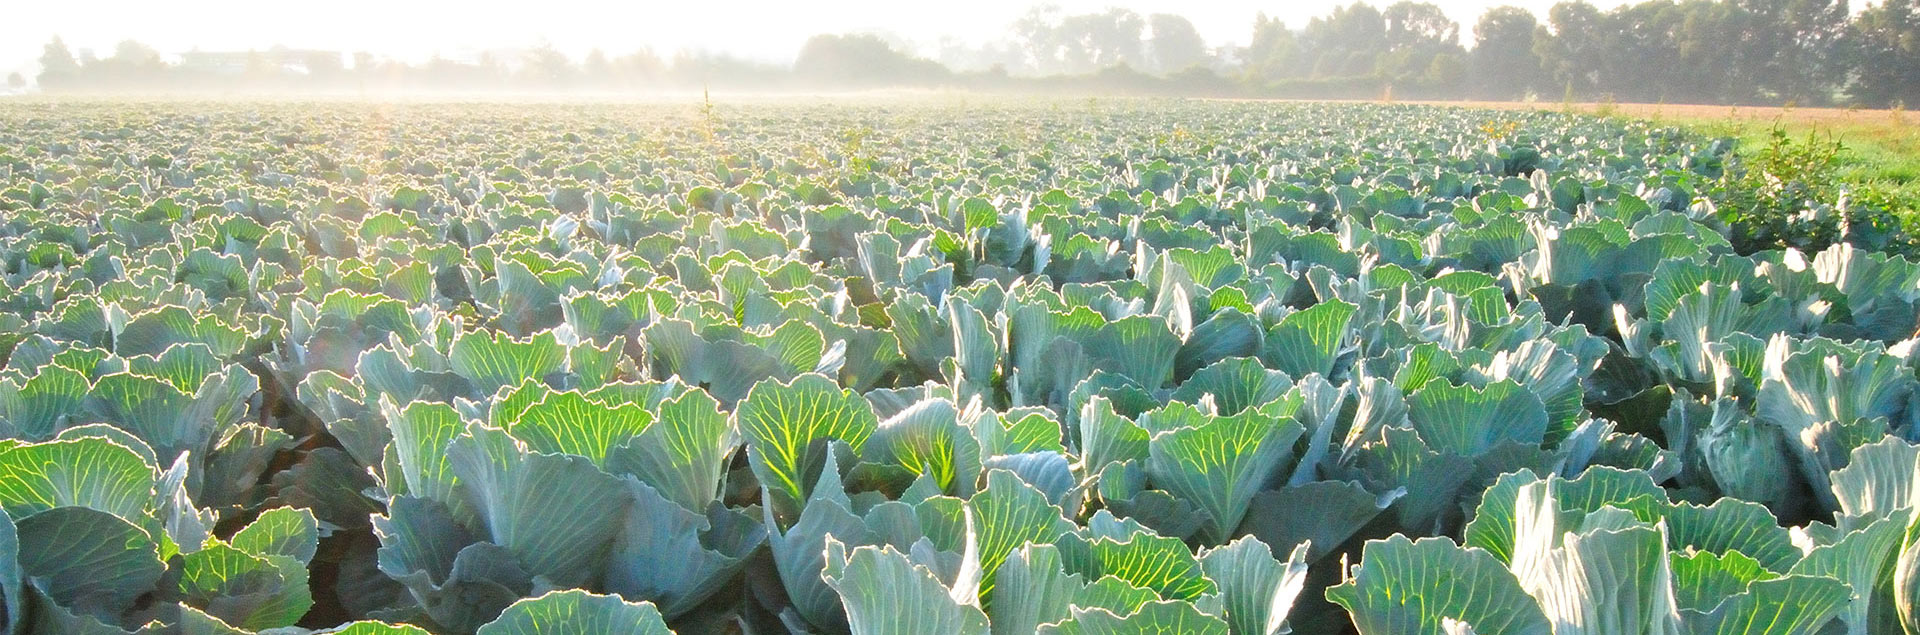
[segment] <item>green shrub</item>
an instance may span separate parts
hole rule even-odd
[[[1774,127],[1763,149],[1732,159],[1732,165],[1710,191],[1720,217],[1731,231],[1729,239],[1740,254],[1791,247],[1806,251],[1817,251],[1843,241],[1861,249],[1913,254],[1918,246],[1897,215],[1891,198],[1871,188],[1851,188],[1840,175],[1846,150],[1842,143],[1812,134],[1798,141],[1781,127]]]

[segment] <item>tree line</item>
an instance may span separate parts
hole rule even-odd
[[[1296,27],[1261,14],[1246,44],[1210,47],[1185,17],[1115,9],[1078,15],[1037,8],[1012,24],[1004,37],[979,46],[944,40],[926,57],[910,53],[913,47],[872,34],[822,34],[807,40],[791,65],[775,65],[722,54],[682,53],[665,57],[646,50],[615,57],[596,51],[577,61],[548,47],[469,60],[434,59],[414,65],[355,52],[350,67],[340,52],[271,50],[226,55],[186,53],[176,62],[138,41],[122,42],[109,56],[77,55],[57,38],[46,45],[37,82],[42,91],[260,89],[320,90],[623,91],[690,89],[779,90],[935,87],[1032,92],[1219,95],[1261,97],[1537,100],[1888,106],[1920,101],[1920,0],[1883,0],[1854,13],[1846,0],[1651,0],[1603,10],[1583,0],[1560,2],[1543,16],[1512,6],[1491,8],[1466,29],[1432,3],[1402,0],[1382,7],[1358,1]]]

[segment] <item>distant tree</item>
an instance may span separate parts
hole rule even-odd
[[[616,74],[624,85],[631,87],[648,87],[657,85],[663,80],[667,72],[666,62],[649,49],[641,49],[615,60],[614,65]]]
[[[1463,56],[1453,52],[1442,52],[1432,56],[1419,82],[1429,87],[1453,89],[1463,85],[1469,72],[1468,65]]]
[[[1191,22],[1185,17],[1173,14],[1157,13],[1147,17],[1150,36],[1147,44],[1154,72],[1170,74],[1204,64],[1207,60],[1207,51],[1205,42]]]
[[[1280,21],[1262,13],[1257,16],[1251,41],[1244,52],[1243,80],[1253,84],[1262,85],[1284,79],[1301,77],[1307,74],[1305,54],[1299,50],[1295,32]]]
[[[1735,53],[1736,80],[1758,89],[1756,96],[1773,103],[1789,100],[1804,103],[1826,101],[1835,88],[1837,77],[1846,71],[1835,63],[1843,58],[1840,48],[1847,30],[1849,12],[1847,0],[1728,0],[1730,4],[1748,15],[1741,36],[1724,47]]]
[[[341,75],[345,71],[341,56],[338,52],[314,51],[303,54],[301,62],[310,76],[316,79],[331,81]]]
[[[582,62],[582,71],[588,85],[595,89],[604,89],[610,87],[614,79],[614,74],[611,63],[605,53],[597,48],[593,48]]]
[[[40,62],[40,70],[37,80],[42,89],[55,89],[67,87],[79,79],[82,67],[62,39],[56,36],[44,47]]]
[[[436,55],[422,67],[410,70],[405,74],[434,89],[464,91],[481,91],[499,88],[505,73],[497,58],[490,53],[482,53],[473,64],[444,58]]]
[[[81,72],[84,81],[119,88],[154,88],[164,83],[169,68],[158,51],[149,45],[130,39],[117,44],[112,55],[105,59],[82,63]]]
[[[1221,76],[1212,69],[1201,65],[1194,65],[1168,75],[1167,83],[1183,94],[1218,95],[1231,93],[1233,88],[1231,81]]]
[[[1402,0],[1386,8],[1381,15],[1384,21],[1387,50],[1398,50],[1424,46],[1457,44],[1459,25],[1448,17],[1441,8],[1431,3]]]
[[[1004,70],[1009,67],[1027,69],[1028,62],[1024,48],[1019,42],[1007,39],[988,42],[975,46],[962,39],[951,36],[943,36],[935,45],[934,59],[955,72],[979,72],[988,71],[997,66]]]
[[[1680,25],[1673,37],[1678,54],[1669,66],[1679,73],[1668,93],[1670,100],[1689,103],[1736,103],[1749,101],[1756,90],[1752,75],[1743,69],[1753,66],[1748,49],[1737,44],[1751,31],[1752,15],[1733,3],[1693,0],[1680,5]]]
[[[1849,90],[1857,101],[1874,106],[1885,106],[1897,103],[1910,107],[1920,107],[1920,11],[1916,11],[1914,0],[1886,0],[1878,5],[1867,8],[1855,19],[1849,34],[1850,45],[1847,49],[1854,72]]]
[[[114,54],[108,61],[141,68],[155,68],[163,65],[160,53],[152,47],[138,41],[129,39],[122,41],[116,45]]]
[[[1845,71],[1842,49],[1848,27],[1850,13],[1848,0],[1793,0],[1788,3],[1785,24],[1789,32],[1776,65],[1776,77],[1773,87],[1780,96],[1804,104],[1830,103]]]
[[[475,82],[488,86],[497,87],[507,80],[509,73],[507,68],[499,56],[489,50],[481,53],[477,59],[472,72],[475,73]]]
[[[1141,36],[1147,24],[1138,14],[1128,10],[1115,8],[1105,12],[1060,16],[1057,7],[1046,6],[1032,10],[1014,25],[1015,37],[1022,47],[1033,71],[1040,74],[1085,74],[1119,65],[1137,68],[1146,66],[1146,45]]]
[[[1363,2],[1357,2],[1348,6],[1335,8],[1331,15],[1312,19],[1300,35],[1302,50],[1314,52],[1316,57],[1312,62],[1312,75],[1317,78],[1357,77],[1373,74],[1380,55],[1388,50],[1386,19],[1378,9]]]
[[[1668,91],[1673,88],[1678,52],[1673,34],[1677,29],[1675,6],[1669,2],[1656,1],[1624,5],[1605,14],[1592,34],[1597,44],[1594,49],[1595,90],[1616,100],[1638,102],[1652,102],[1668,98]]]
[[[525,66],[520,70],[531,85],[550,88],[567,86],[576,78],[577,69],[566,56],[549,45],[543,45],[528,53]]]
[[[1014,72],[1026,71],[1038,74],[1055,74],[1063,72],[1061,58],[1060,45],[1056,31],[1060,11],[1057,5],[1040,5],[1034,7],[1011,25],[1012,36],[1020,53],[1021,62]]]
[[[410,70],[407,75],[411,81],[418,82],[435,89],[458,89],[469,79],[467,65],[446,58],[436,52],[421,66]]]
[[[1602,35],[1606,20],[1606,15],[1585,0],[1573,0],[1557,3],[1548,12],[1549,30],[1536,31],[1535,53],[1555,87],[1563,86],[1576,97],[1592,97],[1600,79],[1603,48]]]
[[[819,35],[810,38],[803,46],[794,64],[794,74],[804,80],[834,87],[864,87],[898,85],[926,85],[943,80],[947,75],[946,69],[935,62],[914,57],[898,50],[877,36],[869,34]]]
[[[1069,72],[1084,73],[1120,65],[1136,68],[1145,67],[1144,42],[1142,38],[1145,22],[1138,14],[1128,10],[1115,8],[1103,13],[1094,13],[1070,16],[1062,20],[1059,29],[1059,40],[1067,45],[1062,49],[1068,62]]]
[[[1426,89],[1420,92],[1427,96],[1456,96],[1465,94],[1465,50],[1459,46],[1459,25],[1446,16],[1443,10],[1431,3],[1403,0],[1385,8],[1380,14],[1384,27],[1385,48],[1375,54],[1374,70],[1376,74],[1393,83],[1415,85]]]
[[[248,51],[245,66],[242,76],[246,84],[252,87],[274,86],[281,83],[287,71],[276,55],[272,55],[258,51]]]
[[[1510,99],[1538,89],[1540,63],[1533,50],[1533,38],[1539,22],[1531,12],[1518,7],[1503,6],[1490,9],[1481,16],[1475,27],[1475,45],[1471,59],[1471,72],[1476,82],[1475,94],[1486,99]]]
[[[1228,42],[1210,48],[1206,62],[1206,66],[1217,76],[1222,76],[1237,71],[1246,63],[1248,47],[1239,44]]]
[[[121,42],[103,59],[54,37],[43,49],[38,76],[8,77],[15,88],[34,80],[47,91],[106,86],[190,90],[208,86],[334,87],[355,83],[368,88],[493,88],[514,84],[533,89],[697,87],[763,89],[802,83],[841,86],[921,85],[952,80],[957,68],[964,84],[1044,90],[1217,93],[1247,90],[1310,97],[1367,97],[1383,92],[1426,98],[1480,96],[1504,100],[1532,92],[1578,98],[1699,103],[1826,103],[1840,98],[1867,105],[1920,102],[1920,0],[1870,0],[1860,13],[1850,14],[1848,0],[1632,0],[1603,11],[1587,0],[1562,0],[1541,16],[1513,6],[1489,9],[1474,23],[1472,51],[1461,45],[1461,28],[1434,1],[1393,0],[1382,9],[1362,0],[1339,6],[1296,30],[1265,14],[1257,15],[1247,45],[1210,48],[1187,18],[1169,12],[1143,16],[1122,8],[1072,15],[1045,4],[1013,23],[1009,36],[976,45],[952,38],[940,41],[936,62],[914,56],[909,44],[874,35],[820,35],[807,41],[793,66],[766,64],[720,54],[679,54],[669,61],[644,50],[617,59],[595,49],[578,65],[549,45],[527,52],[512,67],[485,53],[477,62],[438,58],[416,65],[354,52],[350,71],[337,53],[291,51],[281,46],[247,55],[246,73],[217,72],[235,61],[207,55],[208,63],[177,67],[158,51],[135,40]],[[1053,79],[1012,78],[1016,76],[1072,75]]]
[[[722,54],[696,53],[683,51],[675,55],[670,66],[669,81],[686,87],[747,88],[761,89],[778,86],[791,75],[791,69],[779,67]]]
[[[26,85],[26,79],[20,72],[13,72],[8,75],[7,79],[7,83],[10,88],[16,91],[24,89]]]

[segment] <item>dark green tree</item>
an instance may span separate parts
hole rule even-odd
[[[1466,75],[1465,52],[1459,45],[1459,25],[1446,16],[1443,10],[1431,3],[1403,0],[1387,7],[1381,14],[1385,28],[1385,50],[1377,53],[1374,65],[1376,73],[1392,84],[1419,86],[1425,96],[1458,96],[1464,94],[1463,83]]]
[[[1746,68],[1753,65],[1745,59],[1745,50],[1737,45],[1750,30],[1751,14],[1733,3],[1708,0],[1688,0],[1679,6],[1682,18],[1674,39],[1677,53],[1669,70],[1675,73],[1674,84],[1666,94],[1669,101],[1684,103],[1747,103],[1755,100],[1755,86]]]
[[[1740,48],[1743,78],[1758,88],[1764,100],[1772,102],[1822,103],[1829,99],[1837,87],[1837,76],[1844,76],[1844,70],[1835,66],[1842,57],[1838,47],[1846,32],[1849,10],[1846,0],[1731,0],[1752,16]]]
[[[1482,99],[1512,99],[1540,89],[1540,62],[1533,49],[1533,38],[1539,22],[1532,13],[1519,7],[1503,6],[1490,9],[1481,16],[1475,27],[1475,44],[1471,60],[1471,72],[1475,80],[1475,94]]]
[[[1849,52],[1854,72],[1848,90],[1857,102],[1874,106],[1900,105],[1905,106],[1920,105],[1920,12],[1915,11],[1914,0],[1886,0],[1863,11],[1855,20],[1850,33]]]
[[[1582,0],[1574,0],[1557,3],[1548,12],[1548,30],[1536,32],[1535,52],[1547,74],[1555,86],[1562,86],[1575,97],[1593,97],[1601,79],[1604,47],[1605,14],[1591,4]]]
[[[1375,73],[1379,55],[1388,50],[1387,28],[1385,18],[1380,10],[1363,2],[1357,2],[1351,5],[1336,8],[1329,16],[1312,19],[1301,34],[1301,48],[1314,53],[1312,61],[1312,76],[1320,78],[1365,76]]]
[[[1305,54],[1299,50],[1296,34],[1281,21],[1262,14],[1257,15],[1251,41],[1244,51],[1243,70],[1243,81],[1256,86],[1262,86],[1285,79],[1297,78],[1306,76],[1309,64]]]

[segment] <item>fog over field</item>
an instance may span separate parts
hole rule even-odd
[[[528,5],[497,0],[387,2],[363,0],[287,5],[295,8],[275,9],[237,0],[189,0],[170,2],[41,2],[15,7],[0,28],[0,70],[30,67],[42,44],[59,35],[70,45],[106,55],[123,39],[137,39],[166,51],[267,49],[279,44],[294,48],[363,51],[418,63],[437,55],[455,57],[489,49],[533,48],[546,44],[579,59],[597,48],[614,55],[645,47],[664,54],[685,50],[726,53],[760,61],[790,63],[808,37],[820,33],[860,32],[880,34],[932,56],[947,39],[975,46],[1006,37],[1010,26],[1032,10],[1051,6],[1064,13],[1095,13],[1118,7],[1138,14],[1175,13],[1187,17],[1209,46],[1245,45],[1251,39],[1255,17],[1263,12],[1296,28],[1347,3],[1336,0],[1184,2],[1173,0],[985,0],[961,3],[896,2],[887,0],[660,2],[605,3],[588,0],[559,0]],[[1462,0],[1436,2],[1452,20],[1469,25],[1488,8],[1508,3],[1544,15],[1552,0]],[[1600,0],[1596,5],[1606,10],[1621,4],[1620,0]]]
[[[580,0],[533,4],[348,1],[325,6],[267,9],[225,0],[186,3],[24,6],[0,30],[0,66],[7,92],[372,95],[618,95],[779,94],[900,89],[1058,95],[1148,95],[1294,99],[1578,101],[1610,102],[1888,107],[1920,98],[1920,25],[1910,0],[1716,0],[1445,2],[1176,3],[1164,0],[1074,0],[1044,4],[1007,0],[929,5],[861,0],[820,4],[754,1],[601,6]]]

